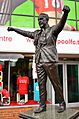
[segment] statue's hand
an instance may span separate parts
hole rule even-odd
[[[15,29],[11,27],[8,27],[7,30],[9,31],[13,31]]]
[[[69,13],[70,11],[70,10],[69,6],[65,5],[64,6],[62,11]]]

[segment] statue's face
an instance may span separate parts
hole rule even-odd
[[[41,16],[41,17],[38,18],[38,21],[40,28],[44,28],[45,27],[47,23],[47,19],[46,18]]]

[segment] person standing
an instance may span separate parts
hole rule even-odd
[[[38,17],[38,21],[40,28],[40,29],[33,31],[35,32],[26,31],[19,29],[11,27],[8,27],[7,31],[15,31],[15,32],[24,36],[27,37],[34,39],[34,44],[36,49],[35,52],[35,59],[37,74],[38,81],[40,94],[40,104],[38,108],[33,112],[38,113],[45,111],[46,111],[46,107],[47,93],[46,88],[47,76],[48,76],[53,86],[56,93],[59,104],[58,113],[60,113],[64,111],[65,109],[66,111],[66,104],[63,96],[61,82],[60,84],[58,73],[57,67],[58,59],[58,55],[56,47],[56,43],[58,35],[63,29],[67,19],[68,15],[69,11],[70,13],[70,9],[69,7],[65,5],[63,8],[63,14],[58,24],[56,25],[54,25],[50,27],[48,23],[49,19],[49,16],[47,14],[43,13],[41,13]]]

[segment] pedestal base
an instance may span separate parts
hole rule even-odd
[[[19,117],[22,119],[79,119],[79,112],[74,109],[67,108],[64,112],[60,113],[57,113],[57,111],[58,107],[53,105],[47,105],[47,111],[41,113],[35,114],[34,111],[35,108],[33,108],[25,113],[26,112],[22,113],[24,112],[20,113]]]

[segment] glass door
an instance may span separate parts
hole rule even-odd
[[[77,62],[78,63],[70,62],[63,62],[58,64],[58,69],[60,81],[62,85],[64,98],[66,102],[67,107],[75,107],[79,106],[79,63]],[[57,101],[55,92],[52,90],[52,91],[55,96],[55,98],[53,100],[55,99],[55,104],[58,104],[58,101]]]
[[[66,64],[66,68],[67,74],[66,72],[67,77],[66,75],[67,80],[66,84],[67,83],[66,89],[67,97],[67,101],[66,99],[68,106],[70,105],[71,106],[75,106],[75,105],[78,106],[75,104],[79,103],[79,75],[78,77],[79,71],[79,65],[77,64]],[[74,105],[72,105],[72,104],[73,104]]]

